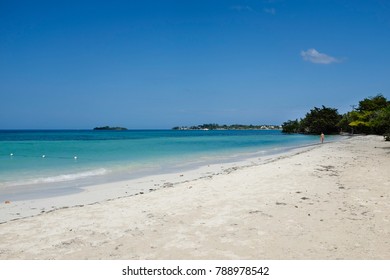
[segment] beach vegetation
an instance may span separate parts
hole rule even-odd
[[[352,112],[348,112],[344,114],[343,114],[341,119],[337,125],[337,126],[340,130],[340,132],[349,133],[347,132],[353,133],[353,127],[350,126],[350,124],[352,121],[353,115],[352,117]]]
[[[307,113],[303,119],[290,120],[283,123],[282,130],[285,133],[295,133],[318,134],[322,132],[326,134],[331,134],[339,132],[357,134],[371,134],[384,135],[386,140],[390,141],[390,102],[381,93],[375,96],[366,98],[360,101],[358,106],[354,106],[353,110],[342,115],[339,114],[336,109],[323,106],[320,108],[315,107]]]
[[[388,100],[381,94],[379,94],[373,97],[366,98],[363,100],[359,102],[359,107],[358,105],[357,111],[362,112],[372,112],[383,109],[384,108],[390,104]]]
[[[339,113],[337,109],[328,107],[322,106],[322,108],[315,107],[306,114],[305,118],[301,120],[301,132],[302,130],[306,133],[311,134],[319,134],[323,133],[328,134],[333,134],[338,132],[337,124],[339,123],[342,117]]]
[[[338,132],[337,124],[341,121],[342,117],[335,108],[331,108],[324,106],[321,108],[315,107],[309,111],[301,121],[295,120],[290,120],[282,124],[282,131],[286,133],[296,133],[315,134],[319,134],[323,133],[328,134],[333,134]]]
[[[298,133],[300,130],[300,123],[297,118],[296,120],[291,120],[287,121],[282,124],[282,132],[285,133],[291,134],[292,133]]]
[[[359,102],[359,106],[354,110],[346,114],[348,119],[348,125],[351,129],[352,133],[375,134],[381,134],[390,133],[390,103],[383,95],[379,94],[373,97],[367,98]]]
[[[390,142],[390,104],[386,106],[386,107],[376,111],[373,114],[373,118],[370,124],[373,130],[376,134],[384,134],[386,139]]]
[[[223,124],[225,125],[220,125],[215,123],[211,123],[209,124],[205,124],[194,126],[186,127],[188,126],[180,126],[182,127],[177,126],[172,128],[174,130],[277,130],[281,129],[281,125],[251,125],[253,124],[248,125],[238,124],[229,125]]]

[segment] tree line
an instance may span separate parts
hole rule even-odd
[[[188,126],[180,126],[182,127],[177,126],[172,128],[174,130],[251,130],[272,129],[281,129],[280,125],[245,125],[241,124],[225,125],[220,125],[215,123],[211,123],[209,124],[205,124],[194,126],[186,127]]]
[[[299,120],[288,120],[282,124],[282,131],[285,133],[294,133],[317,134],[323,133],[328,134],[344,133],[373,134],[384,135],[386,139],[390,141],[390,102],[381,94],[359,101],[359,105],[343,115],[339,114],[337,109],[323,106],[320,108],[315,107],[306,113],[305,117]]]

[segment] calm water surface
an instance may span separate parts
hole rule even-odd
[[[227,161],[240,156],[246,156],[251,153],[265,154],[278,152],[294,147],[319,143],[319,136],[295,135],[284,135],[278,130],[236,130],[230,131],[224,130],[198,131],[150,130],[106,131],[78,130],[52,130],[46,131],[30,130],[18,131],[11,131],[0,131],[0,190],[14,188],[24,185],[64,183],[71,185],[91,180],[107,178],[111,176],[126,179],[142,172],[160,172],[165,169],[173,169],[187,165],[196,164],[200,165],[209,162]]]

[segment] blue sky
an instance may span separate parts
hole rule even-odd
[[[191,125],[214,122],[222,124],[280,124],[289,119],[300,118],[313,107],[322,105],[337,108],[342,114],[363,98],[381,93],[389,99],[390,86],[390,1],[382,0],[301,0],[252,0],[220,1],[216,0],[158,1],[147,0],[109,1],[28,1],[0,0],[0,129],[30,129],[73,128],[80,129],[103,125],[124,126],[130,128],[170,128],[177,125]]]

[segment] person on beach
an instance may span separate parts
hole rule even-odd
[[[321,133],[320,138],[321,143],[325,142],[324,141],[324,137],[325,139],[324,133]]]

